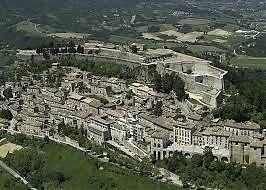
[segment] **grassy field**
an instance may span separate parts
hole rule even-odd
[[[206,19],[191,18],[185,18],[187,19],[183,19],[178,22],[178,23],[182,24],[197,25],[204,25],[209,23],[210,21]]]
[[[214,46],[198,45],[189,45],[187,49],[193,52],[194,53],[200,53],[209,51],[216,52],[225,52],[225,51],[221,49]]]
[[[161,24],[159,25],[160,29],[161,32],[169,30],[176,30],[176,28],[170,24]],[[148,32],[148,26],[140,26],[136,28],[136,30],[142,33],[144,33]]]
[[[109,40],[108,41],[115,44],[124,44],[141,43],[145,44],[150,48],[159,48],[160,46],[161,45],[157,42],[150,40],[142,38],[136,38],[124,36],[115,35],[111,35]]]
[[[39,150],[43,156],[45,163],[43,173],[48,174],[54,171],[58,171],[62,172],[69,179],[60,185],[60,189],[69,190],[96,190],[100,189],[113,190],[119,189],[126,190],[177,190],[178,188],[172,185],[164,184],[136,174],[129,170],[120,168],[120,167],[107,163],[101,162],[95,159],[88,156],[81,152],[67,146],[50,143],[42,146]]]
[[[89,34],[81,33],[67,32],[65,33],[52,33],[47,35],[49,36],[63,38],[67,38],[65,39],[72,38],[83,39],[84,37],[89,36]]]
[[[241,57],[236,57],[231,60],[230,63],[230,64],[240,67],[256,68],[261,69],[266,69],[266,58],[260,57],[262,58],[256,57],[240,56]]]
[[[0,168],[0,189],[3,190],[25,190],[27,189],[25,185],[21,182],[18,181],[9,174],[8,173],[4,171]]]
[[[24,21],[22,22],[18,22],[20,23],[16,24],[16,30],[22,32],[23,32],[32,36],[45,36],[39,28],[38,30],[38,25],[32,22],[28,21]]]

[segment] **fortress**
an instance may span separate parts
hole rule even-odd
[[[224,77],[227,72],[218,68],[211,66],[209,61],[190,56],[173,51],[169,49],[147,49],[145,45],[135,44],[128,46],[108,44],[104,43],[93,42],[91,43],[85,43],[82,47],[85,51],[82,53],[59,53],[54,55],[50,55],[50,59],[58,60],[68,56],[73,56],[77,59],[85,59],[97,62],[110,62],[110,63],[126,65],[132,68],[140,66],[151,72],[155,70],[162,75],[173,72],[180,76],[185,82],[187,91],[194,94],[198,97],[201,97],[197,100],[211,108],[215,108],[223,100],[224,82]],[[18,50],[17,57],[19,62],[22,62],[36,60],[46,60],[41,52],[39,55],[35,50]]]

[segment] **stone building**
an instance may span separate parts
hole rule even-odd
[[[206,128],[202,133],[203,142],[202,145],[204,146],[208,146],[217,149],[229,149],[229,138],[231,134],[230,132],[226,131],[222,128],[218,127],[208,127],[210,128]],[[200,144],[199,142],[196,144]]]
[[[114,125],[113,123],[110,127],[111,136],[112,140],[118,143],[119,144],[123,145],[125,143],[127,136],[127,131],[125,126],[117,124],[116,122]]]
[[[254,135],[254,134],[259,132],[260,128],[261,127],[257,124],[253,122],[248,121],[243,123],[239,123],[233,120],[228,120],[224,121],[221,121],[217,124],[219,125],[223,127],[224,127],[225,130],[230,132],[235,135],[245,135],[250,136]]]
[[[92,124],[87,125],[86,130],[87,128],[87,135],[88,139],[92,140],[98,143],[99,144],[101,144],[108,140],[110,140],[110,137],[109,130],[105,128],[103,128],[100,126],[94,123],[90,123]]]
[[[174,125],[174,135],[175,141],[177,144],[184,145],[191,145],[192,143],[192,138],[193,134],[196,129],[195,124],[189,122],[189,123],[184,122],[180,122]]]
[[[155,158],[157,160],[161,160],[166,157],[167,151],[165,150],[168,146],[170,144],[169,137],[169,132],[160,130],[153,132],[152,136],[151,137],[151,153]]]
[[[130,48],[125,48],[121,46],[107,45],[96,43],[86,43],[84,46],[84,54],[76,53],[77,54],[72,54],[76,59],[89,60],[96,62],[109,62],[115,64],[127,65],[132,68],[135,67],[142,67],[141,72],[144,80],[148,80],[148,72],[157,70],[160,74],[171,73],[173,72],[180,76],[184,81],[186,85],[186,89],[190,92],[200,94],[202,102],[211,107],[216,107],[223,100],[224,82],[224,77],[227,72],[210,65],[211,62],[201,59],[175,52],[169,49],[145,49],[145,51],[131,53]],[[20,62],[37,59],[38,60],[43,60],[43,55],[39,55],[33,50],[18,50],[17,56]],[[78,79],[65,79],[62,83],[63,87],[68,89],[72,92],[77,92],[78,88],[80,84]],[[118,87],[113,79],[109,79],[109,81],[102,82],[109,86],[111,86],[116,90],[125,88],[125,85]],[[63,54],[61,53],[57,55],[51,56],[51,59],[60,59],[71,54],[67,53]],[[99,90],[94,86],[95,90]]]
[[[254,137],[247,136],[241,135],[232,135],[229,140],[230,146],[231,161],[243,164],[248,164],[255,163],[259,166],[266,166],[266,152],[265,154],[266,148],[266,141],[263,136],[259,135],[259,138],[257,135]]]

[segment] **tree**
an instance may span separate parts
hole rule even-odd
[[[180,32],[184,33],[188,33],[193,32],[193,30],[192,26],[188,24],[185,24],[181,27]]]
[[[162,90],[163,92],[169,94],[173,87],[173,78],[171,78],[171,77],[168,73],[162,77]]]
[[[155,72],[154,77],[154,81],[153,79],[154,85],[154,90],[158,91],[159,93],[161,91],[162,85],[162,81],[160,73],[159,75],[158,72]]]
[[[192,167],[201,167],[203,164],[203,156],[199,154],[195,154],[193,155],[192,155],[191,159],[191,163]]]
[[[153,114],[157,116],[161,116],[163,112],[162,108],[163,104],[161,101],[157,101],[157,102],[154,109]]]
[[[60,184],[64,183],[67,179],[64,174],[64,173],[60,171],[56,171],[54,177],[57,182],[58,180],[59,185]]]
[[[228,99],[226,100],[226,104],[222,105],[221,108],[221,114],[222,118],[229,119],[233,119],[239,122],[244,121],[246,121],[250,119],[250,114],[253,110],[253,106],[250,104],[248,102],[246,98],[240,95],[233,95]]]
[[[50,55],[48,51],[46,50],[44,50],[43,53],[43,57],[45,60],[49,60],[50,59]]]
[[[154,33],[155,32],[159,32],[160,30],[160,26],[156,25],[151,25],[149,26],[148,27],[148,32]]]
[[[84,54],[84,47],[81,47],[81,45],[78,45],[77,50],[78,53],[83,54]]]
[[[76,51],[75,44],[73,40],[72,39],[69,43],[69,48],[68,53],[76,53]]]
[[[5,89],[3,92],[4,97],[7,99],[13,98],[13,95],[12,90],[9,86],[9,88]]]
[[[212,151],[213,150],[209,147],[205,147],[204,151],[203,160],[203,166],[207,168],[208,168],[213,161],[214,161],[214,157]]]
[[[0,118],[7,119],[8,120],[12,120],[13,116],[11,112],[8,110],[3,109],[1,110],[0,111]]]

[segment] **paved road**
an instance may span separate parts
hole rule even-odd
[[[0,140],[0,143],[4,141],[5,140],[7,139],[5,138],[4,138]]]
[[[31,186],[26,179],[21,176],[15,171],[4,163],[4,162],[0,160],[0,167],[1,167],[9,173],[16,178],[20,179],[25,185],[30,186]],[[32,187],[29,189],[33,190],[37,190],[38,189]]]

